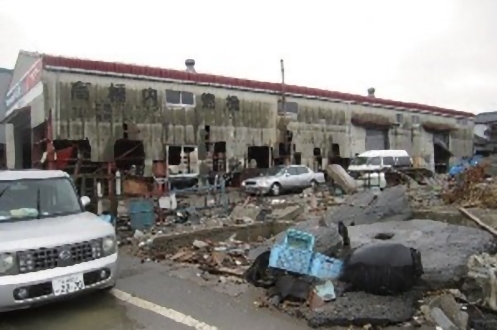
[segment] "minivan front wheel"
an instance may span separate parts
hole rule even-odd
[[[278,196],[281,192],[281,188],[280,184],[276,183],[273,183],[270,188],[271,194],[274,196]]]

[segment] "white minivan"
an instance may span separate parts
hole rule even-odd
[[[354,158],[348,168],[348,171],[369,171],[380,170],[386,167],[399,166],[412,166],[412,161],[407,151],[403,150],[371,150],[360,154]]]
[[[386,185],[386,182],[383,173],[376,173],[373,171],[380,171],[385,168],[394,166],[403,167],[408,167],[412,166],[412,161],[406,150],[371,150],[360,154],[354,158],[348,168],[348,171],[351,176],[355,178],[359,186],[369,184],[372,186],[378,186],[383,189]]]

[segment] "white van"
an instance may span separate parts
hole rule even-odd
[[[406,150],[372,150],[362,153],[354,158],[348,168],[348,171],[351,176],[355,178],[357,187],[366,186],[385,188],[386,186],[386,181],[384,173],[376,173],[371,171],[379,171],[387,167],[398,166],[412,166],[412,161]]]
[[[348,172],[372,171],[376,170],[380,170],[386,167],[399,166],[412,166],[412,161],[407,151],[403,150],[371,150],[360,154],[354,158],[348,168]]]

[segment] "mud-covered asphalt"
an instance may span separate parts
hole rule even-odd
[[[179,270],[172,271],[169,266],[152,263],[141,264],[138,260],[128,257],[121,257],[121,267],[117,290],[130,294],[142,301],[150,302],[154,308],[143,308],[135,304],[118,299],[110,293],[98,292],[61,302],[32,309],[0,314],[0,330],[142,330],[182,330],[193,329],[188,320],[181,323],[159,313],[155,308],[165,307],[169,317],[177,312],[203,323],[212,329],[227,330],[233,329],[242,330],[267,330],[278,329],[295,330],[309,329],[304,323],[280,313],[258,308],[253,304],[257,297],[257,292],[249,292],[236,296],[224,293],[207,286],[199,285],[200,279],[190,279],[192,275],[178,276]],[[238,288],[234,287],[225,289],[233,291]]]

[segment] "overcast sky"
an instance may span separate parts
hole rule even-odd
[[[277,82],[280,78],[280,58],[284,58],[287,83],[366,95],[368,87],[375,87],[378,97],[429,104],[473,112],[497,110],[497,0],[361,0],[285,1],[273,0],[229,1],[225,0],[141,1],[87,0],[83,1],[29,0],[0,0],[0,67],[13,68],[19,49],[83,58],[126,62],[179,69],[183,69],[185,58],[195,58],[198,72]]]

